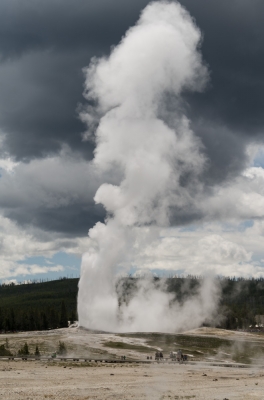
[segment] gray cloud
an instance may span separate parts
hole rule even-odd
[[[90,163],[76,157],[68,149],[58,155],[38,160],[33,160],[28,163],[19,164],[11,173],[4,172],[0,180],[0,208],[5,216],[17,222],[23,226],[27,226],[32,225],[43,229],[49,231],[61,232],[65,235],[87,235],[89,227],[93,226],[98,220],[103,220],[104,216],[104,212],[102,207],[94,204],[93,197],[100,183],[106,177],[99,177],[94,170]]]

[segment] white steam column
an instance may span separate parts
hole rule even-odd
[[[103,204],[109,216],[104,223],[97,223],[89,232],[89,247],[83,256],[78,298],[79,325],[89,328],[112,331],[175,331],[181,326],[194,327],[212,314],[215,309],[215,287],[205,282],[194,302],[190,300],[181,307],[177,304],[170,305],[171,297],[161,289],[157,290],[150,281],[142,281],[136,295],[130,303],[119,308],[115,285],[116,274],[138,264],[145,246],[159,236],[160,229],[169,225],[169,213],[172,206],[181,209],[192,206],[193,194],[199,192],[201,185],[199,178],[205,164],[200,141],[189,128],[189,122],[180,107],[181,93],[185,90],[201,90],[207,81],[207,70],[203,63],[199,48],[201,33],[188,13],[179,3],[153,2],[144,9],[136,25],[128,30],[124,37],[107,58],[93,59],[86,71],[85,96],[96,104],[81,115],[90,127],[98,125],[95,133],[96,145],[93,163],[98,172],[120,177],[117,185],[106,183],[100,186],[95,196],[95,202]],[[179,180],[188,175],[188,181],[183,187]]]

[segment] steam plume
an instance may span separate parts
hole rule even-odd
[[[89,232],[89,249],[83,256],[78,298],[79,325],[91,328],[118,331],[141,330],[159,330],[174,331],[181,322],[179,318],[179,305],[171,306],[171,297],[161,288],[157,289],[149,280],[143,281],[135,298],[127,305],[119,308],[115,285],[116,273],[128,270],[131,266],[138,267],[137,260],[145,245],[159,237],[160,228],[169,225],[172,210],[190,210],[194,208],[193,198],[201,189],[199,177],[205,166],[201,143],[190,129],[189,122],[181,109],[181,93],[185,90],[201,90],[206,82],[207,70],[203,63],[199,49],[201,34],[187,11],[177,2],[152,2],[144,9],[136,25],[129,29],[119,44],[111,52],[108,58],[93,59],[86,71],[86,84],[85,97],[94,104],[81,117],[91,126],[98,126],[95,133],[96,147],[93,163],[99,173],[110,172],[119,178],[118,184],[105,183],[100,186],[95,196],[95,202],[103,204],[108,214],[105,224],[98,222]],[[195,309],[194,302],[184,304],[185,319],[191,321],[187,327],[192,327],[202,322],[213,313],[215,301],[208,301],[207,295],[213,300],[216,295],[215,288],[206,281],[198,295]],[[173,115],[169,110],[173,108]]]

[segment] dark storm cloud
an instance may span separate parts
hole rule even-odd
[[[202,96],[194,96],[192,100],[195,112],[202,116],[206,116],[220,125],[225,125],[234,130],[245,135],[258,135],[263,133],[264,116],[262,112],[264,101],[264,94],[263,90],[264,82],[263,74],[264,62],[264,49],[263,45],[264,33],[264,3],[260,0],[237,0],[230,2],[226,0],[219,2],[213,2],[209,0],[202,0],[198,2],[191,0],[182,1],[195,17],[198,26],[203,30],[204,38],[202,48],[202,52],[211,72],[211,88]]]
[[[74,149],[82,151],[90,159],[92,155],[91,144],[81,142],[81,133],[85,128],[77,118],[76,107],[78,103],[82,102],[83,80],[82,68],[89,64],[90,57],[108,53],[111,45],[116,44],[129,26],[133,25],[137,19],[140,11],[149,1],[143,0],[134,1],[108,0],[46,1],[22,2],[18,0],[3,0],[0,6],[0,52],[2,59],[0,70],[0,126],[7,135],[6,145],[8,150],[19,159],[39,157],[53,151],[58,151],[63,143],[67,143]],[[262,71],[264,66],[264,52],[262,44],[264,35],[263,21],[264,3],[260,0],[245,0],[213,2],[209,0],[182,0],[181,2],[195,18],[204,35],[202,53],[211,70],[211,85],[204,94],[187,96],[190,106],[190,116],[196,125],[198,117],[207,124],[207,120],[214,121],[214,125],[223,126],[239,135],[261,135],[264,122],[263,110],[264,98]],[[211,146],[204,134],[205,145]]]
[[[11,57],[16,57],[28,51],[50,48],[59,51],[73,49],[94,47],[93,51],[98,54],[107,50],[109,46],[117,42],[127,29],[129,25],[133,24],[137,20],[140,9],[145,6],[148,2],[147,0],[135,0],[132,2],[128,0],[99,0],[95,1],[91,0],[47,0],[44,2],[40,0],[36,0],[33,2],[22,2],[18,0],[1,0],[0,31],[0,45],[2,57],[6,58]]]
[[[46,208],[40,207],[30,208],[26,206],[13,209],[6,208],[4,212],[5,216],[15,221],[24,228],[31,225],[38,227],[46,231],[51,231],[63,233],[63,236],[87,236],[89,228],[93,226],[99,221],[103,222],[104,218],[104,211],[102,205],[96,205],[93,203],[79,203],[77,202],[73,205],[64,206],[53,208]]]
[[[0,114],[1,128],[6,134],[6,144],[8,151],[18,159],[39,157],[50,152],[58,151],[64,142],[77,149],[82,146],[91,157],[91,151],[88,144],[82,144],[80,135],[83,127],[76,117],[75,108],[80,96],[78,90],[82,92],[81,78],[74,71],[73,54],[62,54],[58,56],[48,51],[26,55],[11,63],[3,63],[0,67],[0,84],[1,88],[0,103]],[[75,59],[79,56],[75,54]],[[78,79],[74,79],[76,74]]]
[[[246,160],[245,147],[250,141],[263,141],[264,116],[262,111],[264,104],[264,78],[263,74],[264,66],[264,48],[262,44],[264,39],[264,3],[260,0],[242,0],[214,2],[207,0],[196,1],[192,0],[183,0],[182,2],[195,18],[198,25],[203,33],[202,54],[209,67],[211,80],[208,88],[203,94],[187,95],[187,100],[190,104],[189,113],[194,131],[200,136],[205,146],[210,168],[206,178],[211,184],[233,176],[243,168]]]
[[[137,18],[140,5],[133,1],[133,7],[129,2],[118,0],[113,3],[105,0],[93,1],[46,1],[22,2],[13,0],[1,1],[0,10],[0,53],[1,57],[0,72],[0,126],[2,131],[7,134],[5,144],[7,150],[18,159],[28,159],[43,156],[49,153],[58,151],[63,143],[67,143],[74,149],[82,152],[87,158],[91,158],[93,149],[90,143],[83,143],[81,134],[85,128],[78,119],[76,108],[79,102],[82,102],[83,80],[82,68],[88,65],[91,57],[109,52],[110,46],[118,41],[129,25],[134,23]]]
[[[27,161],[59,152],[63,145],[67,145],[86,159],[92,159],[93,143],[82,141],[82,134],[86,128],[79,120],[76,109],[79,103],[85,103],[82,96],[84,77],[81,69],[88,65],[91,57],[109,54],[110,46],[117,44],[127,29],[135,23],[141,10],[148,4],[148,0],[38,0],[32,1],[2,0],[0,6],[0,129],[6,135],[3,149],[17,159]],[[249,141],[256,140],[262,141],[264,121],[264,77],[264,4],[262,0],[223,0],[218,2],[210,0],[181,0],[182,4],[190,11],[203,33],[202,54],[210,69],[211,81],[205,93],[185,95],[187,113],[192,122],[192,128],[202,140],[208,160],[208,169],[204,179],[211,185],[215,182],[227,179],[241,170],[246,162],[245,147]],[[104,215],[101,209],[96,210],[82,202],[60,208],[33,207],[34,212],[25,206],[10,210],[6,209],[6,214],[22,224],[32,223],[45,229],[84,234],[97,219],[102,219]],[[90,198],[92,204],[92,192]]]

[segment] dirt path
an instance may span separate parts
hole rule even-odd
[[[221,400],[225,399],[234,400],[259,400],[264,398],[264,371],[256,369],[242,369],[236,368],[206,367],[198,365],[162,365],[158,364],[150,365],[122,365],[82,366],[66,365],[57,363],[53,364],[36,361],[0,361],[0,399],[29,400],[49,399],[64,400],[75,400],[93,399],[132,400],[148,399],[155,400],[183,399],[206,400]]]

